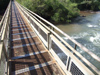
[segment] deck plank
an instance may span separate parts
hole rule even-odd
[[[14,2],[12,2],[12,11],[11,20],[12,18],[11,23],[11,42],[10,40],[11,46],[10,60],[11,58],[10,64],[11,62],[11,75],[51,75],[55,74],[58,75],[62,75],[59,69],[49,53],[48,52],[48,51],[42,43],[38,37],[35,33],[34,30],[32,30],[28,23],[28,22],[25,21],[23,17],[18,10]]]

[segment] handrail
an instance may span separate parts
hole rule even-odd
[[[9,30],[10,18],[11,2],[11,1],[10,1],[8,6],[1,21],[0,24],[0,73],[2,69],[4,66],[5,70],[3,70],[3,75],[6,73],[8,73],[8,54],[9,56],[8,51],[8,47],[9,33],[8,34]],[[3,67],[1,67],[2,63],[1,65],[1,61],[3,61]],[[6,42],[6,43],[5,44],[5,42]],[[2,57],[2,55],[3,55],[3,56]]]
[[[26,18],[28,18],[27,20],[35,31],[40,38],[46,46],[48,49],[56,59],[56,60],[63,70],[64,70],[65,74],[67,70],[68,75],[72,74],[71,73],[72,65],[73,63],[76,70],[77,68],[79,72],[79,74],[89,74],[94,75],[94,72],[95,72],[96,74],[100,74],[100,71],[92,64],[86,59],[70,45],[53,30],[56,30],[62,34],[75,44],[75,46],[77,46],[81,48],[81,49],[87,53],[93,58],[99,62],[100,62],[100,58],[96,55],[90,51],[85,47],[79,43],[75,40],[71,38],[71,37],[55,26],[51,23],[41,17],[35,13],[31,11],[25,7],[21,5],[16,2],[17,7],[19,7],[19,10],[24,14]],[[9,49],[5,47],[9,45],[5,45],[4,41],[6,40],[4,39],[9,39],[7,33],[9,30],[10,16],[11,4],[11,0],[8,6],[0,23],[0,63],[2,58],[1,57],[2,52],[4,55],[6,60],[7,59],[8,61],[7,49]],[[53,47],[50,45],[52,45],[51,41],[52,42],[56,43],[53,45],[57,45],[60,48],[62,52],[66,54],[67,58],[66,63],[64,64],[59,57],[54,51]],[[46,34],[47,38],[46,38],[41,34]],[[87,66],[88,66],[94,71],[93,73]],[[66,46],[70,48],[71,50],[71,51],[66,48]],[[45,33],[41,33],[40,31],[41,30]],[[36,30],[35,24],[38,28]],[[47,24],[51,27],[49,27],[45,24]],[[77,58],[78,55],[79,59]],[[83,62],[86,64],[81,63]],[[34,23],[35,25],[32,24]],[[75,56],[76,54],[77,56]],[[81,58],[81,62],[80,60]],[[0,68],[1,70],[1,66]]]
[[[38,15],[35,13],[31,11],[25,7],[21,5],[21,6],[34,15],[43,21],[51,26],[62,34],[74,43],[87,53],[92,57],[99,62],[100,62],[100,58],[89,50],[85,47],[79,43],[75,40],[73,39],[67,34],[61,30],[51,23]]]
[[[2,17],[2,22],[0,23],[2,23],[4,19],[4,22],[2,26],[4,26],[0,28],[3,30],[0,31],[1,35],[0,42],[4,42],[4,39],[5,35],[4,35],[6,31],[7,23],[8,18],[10,11],[11,2],[9,2],[9,4],[7,8],[3,18]],[[0,53],[0,58],[1,56],[1,52]],[[1,51],[3,50],[0,50],[0,52]],[[2,32],[2,33],[1,34],[1,32]]]
[[[27,17],[31,19],[28,20],[34,20],[35,21],[36,20],[37,21],[44,27],[48,30],[51,31],[49,32],[57,36],[57,38],[58,36],[60,40],[64,42],[67,46],[71,48],[72,51],[76,54],[89,66],[98,74],[100,74],[100,71],[93,65],[87,60],[79,53],[66,42],[56,33],[50,28],[45,25],[44,22],[48,23],[51,27],[57,30],[68,38],[74,43],[78,46],[82,48],[80,49],[82,49],[86,52],[92,57],[99,62],[100,62],[99,58],[100,59],[99,57],[98,57],[93,53],[79,43],[75,40],[73,39],[68,35],[55,26],[51,23],[39,16],[33,12],[21,5],[20,6],[17,2],[18,7],[21,9],[24,14],[27,13]],[[43,23],[39,20],[37,19],[40,19],[44,21]],[[94,56],[91,55],[92,53],[93,55]],[[33,17],[34,19],[31,18]],[[32,15],[33,15],[34,16],[32,16]],[[63,52],[64,52],[64,51],[63,50]],[[89,51],[89,52],[88,53],[88,51]],[[66,53],[66,52],[65,51],[65,53]]]
[[[10,9],[11,2],[9,2],[9,4],[4,14],[0,23],[0,42],[1,40],[2,34],[4,30],[3,30],[6,19],[8,19],[7,15],[8,17],[7,13],[8,15],[8,13]],[[3,26],[3,27],[2,28],[2,26]]]
[[[9,5],[8,5],[6,10],[0,22],[0,38],[1,36],[1,29],[3,25],[4,20],[8,10]]]

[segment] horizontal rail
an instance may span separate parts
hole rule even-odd
[[[80,57],[80,59],[84,61],[84,62],[88,64],[88,67],[89,65],[92,69],[98,73],[99,71],[97,68],[88,61],[78,52],[65,41],[56,33],[51,29],[49,28],[40,21],[35,17],[31,15],[33,17],[40,23],[42,23],[40,24],[47,28],[50,32],[58,37],[59,37],[59,39],[67,45],[73,52],[74,53],[79,57]],[[29,14],[28,11],[27,13]],[[93,67],[91,67],[91,66],[92,66]]]
[[[1,22],[2,26],[0,25],[1,26],[0,37],[0,41],[1,43],[0,44],[3,45],[2,41],[3,42],[4,42],[5,34],[7,31],[6,32],[7,27],[6,29],[7,25],[7,22],[10,11],[11,1],[8,6],[4,15],[4,17],[3,17]],[[1,58],[2,49],[0,47],[0,52],[1,50],[0,54],[0,58]],[[4,19],[4,24],[3,22]],[[0,59],[0,60],[1,60],[2,59]]]
[[[0,23],[0,74],[5,75],[5,73],[8,73],[8,54],[9,56],[8,51],[8,45],[9,35],[9,31],[10,17],[11,3],[11,1],[10,1],[8,6],[6,10]],[[3,63],[2,64],[2,62],[3,62]],[[3,70],[3,68],[4,68],[4,69]]]
[[[85,47],[79,43],[75,40],[71,38],[71,37],[61,30],[51,23],[46,20],[35,13],[33,12],[21,5],[21,6],[29,12],[33,14],[33,15],[37,17],[49,25],[55,29],[53,30],[56,30],[62,34],[74,43],[76,43],[74,44],[80,47],[80,48],[86,52],[92,57],[96,60],[100,62],[100,58],[89,50]]]
[[[1,30],[4,23],[5,19],[6,16],[8,11],[9,5],[8,6],[0,22],[0,36],[1,38],[2,31]]]
[[[73,53],[75,53],[81,60],[85,62],[86,66],[87,65],[98,74],[100,74],[100,71],[86,59],[72,47],[64,40],[54,31],[54,29],[58,31],[68,38],[70,40],[76,45],[78,46],[86,52],[92,57],[99,62],[100,62],[99,60],[100,58],[98,57],[93,53],[79,43],[75,40],[73,39],[68,35],[52,24],[44,19],[33,12],[22,6],[17,3],[16,4],[21,11],[26,17],[28,21],[32,27],[36,32],[37,34],[41,39],[45,45],[51,52],[59,64],[59,65],[61,64],[66,66],[67,68],[67,70],[66,70],[65,66],[64,68],[62,67],[65,72],[65,70],[67,71],[73,74],[72,68],[73,70],[73,64],[75,68],[80,70],[82,70],[78,72],[81,74],[83,73],[86,74],[93,75],[92,71],[81,62]],[[59,63],[60,59],[61,60],[55,51],[55,49],[53,49],[53,45],[57,46],[67,57],[66,63],[64,64],[63,62]],[[45,23],[40,21],[42,20],[46,22],[46,23],[50,25],[51,27],[46,26],[46,24],[43,24]],[[70,52],[66,46],[70,48],[73,52]],[[45,34],[46,38],[42,35]],[[43,33],[40,32],[44,31],[43,32]],[[91,55],[92,54],[94,55]]]

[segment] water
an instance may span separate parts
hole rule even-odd
[[[78,17],[75,19],[74,20],[72,24],[63,24],[63,25],[61,24],[56,26],[59,28],[69,35],[74,39],[83,45],[88,49],[99,57],[100,57],[100,13],[84,13],[84,12],[81,14],[85,14],[88,16],[84,17]],[[92,57],[88,56],[88,54],[87,54],[83,51],[78,48],[77,47],[77,51],[80,53],[88,60],[93,64],[100,70],[100,63],[99,63],[96,61],[90,58]],[[68,39],[66,37],[62,37],[67,41],[68,43]]]

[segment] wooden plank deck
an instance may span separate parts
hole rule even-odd
[[[38,36],[35,34],[34,30],[32,30],[28,23],[28,22],[25,21],[24,16],[22,16],[15,4],[16,3],[12,2],[12,9],[11,13],[12,11],[11,20],[11,29],[10,27],[11,33],[10,32],[11,39],[10,40],[11,45],[10,58],[11,59],[10,62],[11,66],[9,67],[11,68],[10,71],[10,75],[62,75],[62,73],[60,69],[58,67],[56,62],[45,47],[42,43]]]

